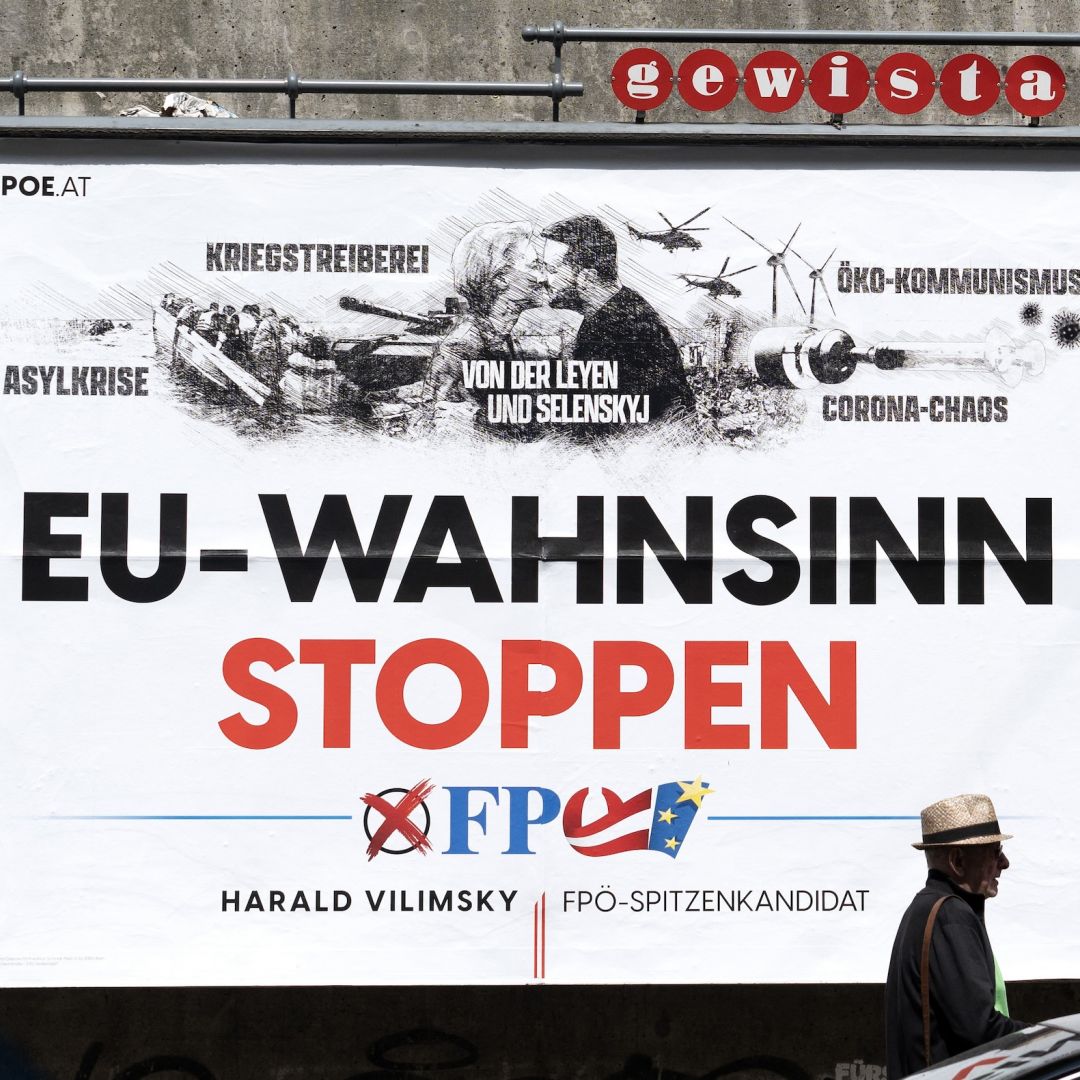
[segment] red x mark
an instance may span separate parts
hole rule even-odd
[[[409,820],[409,816],[434,789],[434,784],[426,779],[419,782],[404,795],[395,806],[381,796],[369,793],[362,796],[362,802],[383,815],[384,821],[372,837],[367,849],[368,860],[373,859],[383,848],[393,834],[398,833],[424,856],[431,848],[431,843],[419,827]]]

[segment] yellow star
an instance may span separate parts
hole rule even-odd
[[[667,824],[671,824],[676,817],[677,817],[670,808],[659,812],[658,821]]]
[[[668,849],[675,850],[680,842],[673,837],[665,840],[665,845]]]
[[[686,801],[693,802],[697,809],[701,807],[702,800],[706,795],[714,793],[703,781],[699,775],[692,783],[677,781],[683,793],[676,799],[676,804]]]

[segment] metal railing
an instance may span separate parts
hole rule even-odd
[[[304,79],[292,71],[282,78],[115,78],[31,76],[20,70],[0,80],[0,92],[14,95],[19,118],[26,118],[26,99],[31,93],[186,92],[197,94],[267,94],[287,97],[290,125],[270,120],[225,119],[189,131],[183,119],[51,118],[36,126],[56,134],[83,135],[157,134],[158,124],[171,124],[169,131],[191,138],[227,138],[229,132],[258,141],[280,136],[322,141],[356,137],[390,140],[418,138],[503,138],[516,140],[586,142],[591,140],[642,141],[620,124],[562,124],[562,130],[513,122],[374,122],[296,117],[300,95],[411,95],[540,97],[551,100],[551,120],[559,122],[562,99],[584,95],[584,84],[564,80],[563,47],[569,43],[682,43],[689,44],[933,46],[1080,47],[1080,32],[974,31],[884,31],[575,27],[556,20],[549,27],[527,26],[520,32],[524,41],[551,44],[554,54],[548,82],[482,82]],[[936,142],[1080,145],[1080,126],[1056,126],[1038,135],[1030,128],[1000,125],[965,126],[874,124],[842,125],[842,116],[820,124],[653,123],[648,141],[751,143],[864,142],[893,143]],[[17,135],[29,129],[19,120],[0,117],[0,135]]]
[[[658,28],[611,28],[569,27],[557,20],[549,27],[526,26],[521,32],[525,42],[551,42],[558,53],[565,42],[656,43],[803,44],[933,45],[1080,46],[1080,33],[1035,32],[903,31],[797,30]]]
[[[10,93],[16,98],[19,116],[24,116],[26,99],[30,93],[100,93],[183,92],[203,95],[213,93],[238,94],[280,94],[288,97],[290,119],[295,119],[297,100],[302,95],[389,95],[500,96],[545,97],[552,101],[552,120],[559,120],[559,104],[564,97],[581,97],[585,91],[582,83],[565,83],[560,70],[554,72],[550,81],[536,83],[305,79],[291,72],[283,79],[131,78],[88,78],[37,76],[29,77],[22,71],[15,71],[10,78],[0,80],[0,92]]]

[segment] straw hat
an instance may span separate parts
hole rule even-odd
[[[968,794],[942,799],[921,811],[922,842],[913,844],[914,848],[921,850],[930,847],[989,844],[1011,839],[1011,834],[1002,834],[991,799],[984,794]]]

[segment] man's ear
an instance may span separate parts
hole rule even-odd
[[[599,281],[597,271],[593,268],[583,268],[578,275],[578,288],[584,291],[595,289]]]
[[[963,846],[957,846],[950,849],[947,857],[950,870],[956,877],[962,877],[963,875],[966,863],[966,855]]]

